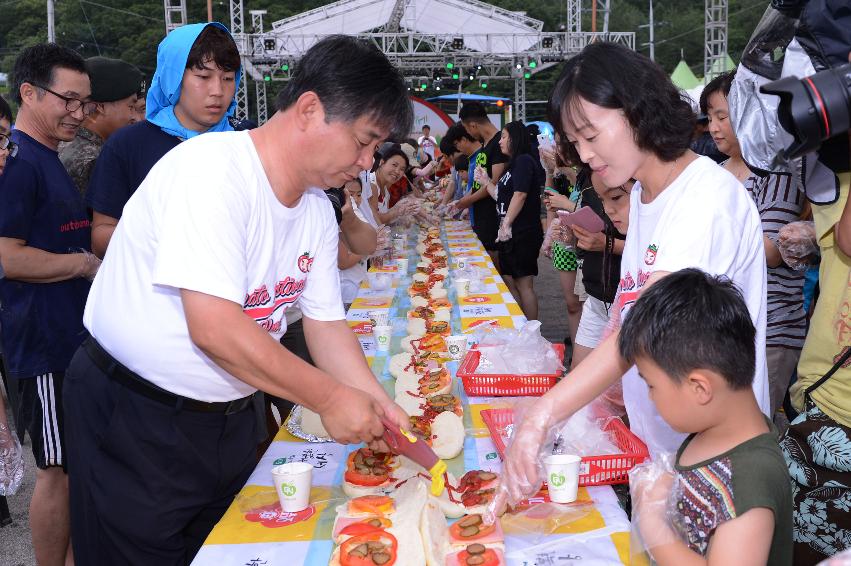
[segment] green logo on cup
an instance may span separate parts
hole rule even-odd
[[[382,335],[378,337],[378,339],[379,343],[383,344],[387,343],[388,339],[388,337],[384,335]]]
[[[563,474],[555,473],[555,472],[550,474],[550,479],[549,483],[554,487],[560,487],[565,484],[565,477]]]
[[[458,345],[452,344],[453,345],[449,345],[448,349],[450,354],[452,355],[456,355],[460,352],[460,348]]]
[[[287,462],[286,458],[279,458],[275,460],[274,460],[273,464],[274,466],[281,465],[287,463]]]
[[[486,459],[488,460],[492,460],[497,458],[497,453],[495,452],[491,452],[486,455]]]
[[[281,489],[283,494],[288,497],[295,495],[296,491],[295,485],[289,484],[285,482],[281,484]]]

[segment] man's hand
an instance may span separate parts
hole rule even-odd
[[[606,243],[606,236],[601,232],[593,233],[575,225],[571,227],[571,228],[576,238],[576,246],[581,249],[587,251],[592,251],[597,252],[604,251]]]
[[[335,441],[346,444],[351,444],[363,442],[370,443],[382,438],[384,428],[380,418],[385,413],[378,401],[368,393],[341,383],[329,393],[326,402],[319,412],[324,427]]]

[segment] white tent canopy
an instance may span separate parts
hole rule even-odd
[[[323,36],[339,33],[351,35],[386,30],[394,19],[399,31],[418,34],[454,36],[463,38],[465,49],[483,52],[511,54],[529,49],[540,40],[539,32],[543,29],[543,22],[529,17],[522,13],[509,11],[475,0],[343,0],[289,18],[274,22],[272,32],[280,41],[287,42],[290,36],[301,36],[297,50],[305,50]],[[513,35],[517,37],[510,42],[500,38]],[[309,36],[315,36],[314,42]]]

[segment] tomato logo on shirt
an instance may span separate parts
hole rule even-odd
[[[645,254],[644,261],[646,265],[653,265],[655,262],[658,250],[657,244],[649,245]]]
[[[314,258],[310,257],[310,251],[305,252],[298,258],[297,263],[299,270],[304,273],[308,273],[311,269]]]

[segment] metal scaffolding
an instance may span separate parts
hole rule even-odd
[[[728,0],[705,0],[705,42],[704,77],[706,82],[724,72],[727,53]]]
[[[230,0],[230,30],[236,42],[238,49],[241,54],[248,50],[248,46],[245,44],[247,37],[243,32],[244,28],[243,9],[243,0]],[[235,97],[236,101],[235,118],[241,120],[248,118],[248,105],[246,67],[244,59],[241,68],[240,82]]]
[[[258,124],[264,122],[268,114],[266,106],[266,81],[287,81],[297,60],[313,45],[322,39],[341,31],[375,45],[412,81],[429,83],[438,75],[448,82],[451,74],[457,74],[458,83],[500,80],[515,80],[515,114],[525,117],[526,79],[567,59],[594,41],[612,41],[635,49],[635,37],[633,32],[608,32],[609,0],[596,0],[598,13],[603,15],[603,32],[582,32],[582,0],[567,0],[568,16],[564,32],[543,32],[543,23],[520,12],[513,12],[475,0],[350,0],[342,0],[272,23],[272,30],[263,30],[262,14],[252,10],[252,30],[242,29],[242,0],[230,0],[232,29],[243,63],[242,83],[237,96],[237,118],[247,118],[246,78],[263,84],[256,87]],[[451,15],[453,10],[466,16],[463,27],[453,33],[446,21],[455,21]],[[498,30],[491,33],[467,33],[468,29]],[[452,63],[452,70],[447,74],[447,63]]]
[[[165,20],[166,35],[178,27],[185,25],[187,21],[186,5],[185,0],[163,0]]]

